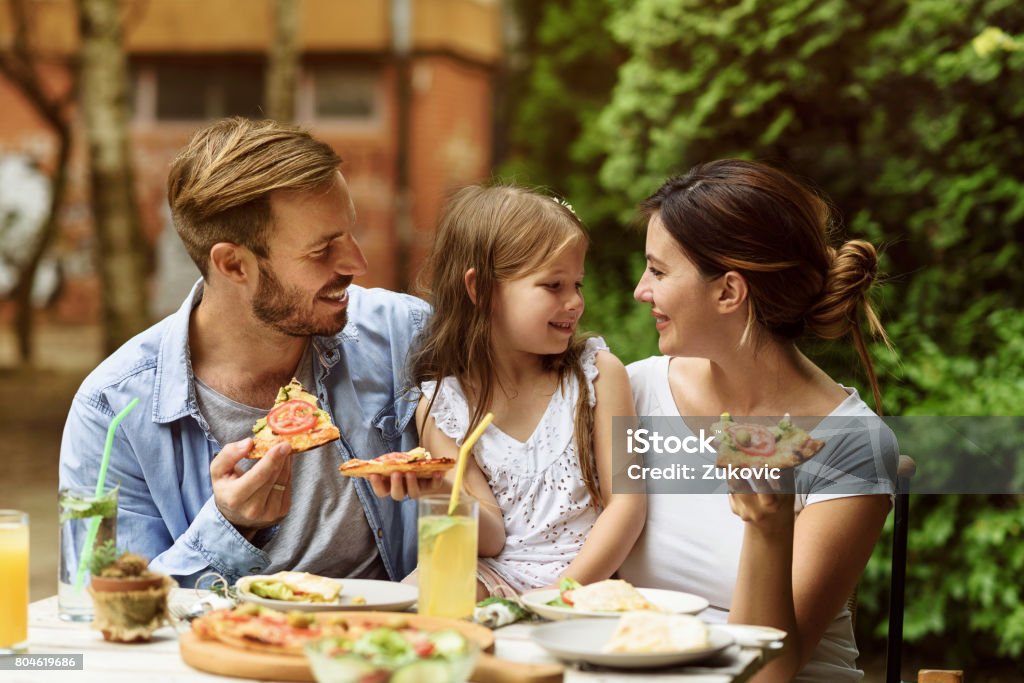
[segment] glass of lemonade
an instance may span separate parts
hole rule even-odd
[[[27,630],[29,597],[29,522],[27,513],[14,510],[0,510],[0,654],[11,654],[24,652],[27,646],[28,634]]]
[[[109,540],[116,540],[116,528],[118,497],[118,487],[106,488],[102,496],[96,497],[94,488],[65,488],[60,490],[58,496],[60,528],[60,551],[58,571],[58,616],[65,621],[91,621],[93,617],[93,603],[86,589],[90,578],[87,570],[80,591],[75,589],[79,561],[90,526],[97,517],[100,521],[93,548],[97,548]]]
[[[419,589],[418,612],[423,615],[471,619],[476,602],[476,582],[478,527],[478,502],[464,495],[452,515],[448,516],[449,496],[425,496],[418,500],[418,555]]]

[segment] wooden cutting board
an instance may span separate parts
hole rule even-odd
[[[266,680],[313,682],[314,678],[305,657],[299,656],[264,653],[238,649],[219,642],[202,640],[190,631],[181,636],[179,643],[183,660],[193,668],[210,673],[231,677]],[[559,683],[563,677],[563,669],[560,665],[527,664],[496,658],[486,653],[493,652],[495,638],[491,629],[469,622],[410,614],[402,614],[413,627],[425,630],[456,629],[480,645],[483,650],[471,679],[479,683],[512,683],[520,680],[529,683]],[[362,612],[337,612],[346,619],[386,622],[395,618],[396,613]]]
[[[288,681],[302,681],[306,682],[314,680],[305,657],[264,653],[239,650],[218,642],[201,640],[190,630],[179,638],[180,651],[184,661],[193,668],[210,673],[240,678]]]

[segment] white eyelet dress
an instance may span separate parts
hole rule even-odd
[[[581,472],[573,434],[579,382],[571,375],[553,395],[545,412],[527,442],[517,441],[493,425],[487,428],[474,447],[475,460],[487,478],[503,516],[506,535],[506,544],[498,556],[479,560],[519,592],[554,583],[580,550],[597,517]],[[443,433],[461,446],[468,429],[469,407],[457,379],[449,377],[444,380],[430,413]],[[588,338],[581,361],[586,379],[590,406],[596,405],[594,382],[597,377],[596,353],[609,349],[602,338]],[[424,382],[420,389],[428,399],[434,395],[435,382]]]

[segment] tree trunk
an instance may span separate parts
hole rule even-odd
[[[62,204],[67,177],[67,167],[71,149],[71,117],[68,111],[76,91],[76,78],[72,76],[71,82],[63,95],[55,96],[47,92],[36,68],[35,59],[30,43],[29,12],[25,0],[10,0],[7,7],[13,35],[9,48],[0,51],[0,72],[30,103],[36,112],[47,124],[57,137],[57,156],[54,163],[50,203],[43,228],[29,253],[27,261],[21,265],[13,292],[15,307],[15,333],[20,361],[27,365],[33,362],[34,341],[33,310],[31,297],[39,263],[59,229],[58,213]]]
[[[269,118],[285,123],[293,121],[295,113],[295,99],[299,61],[298,32],[301,13],[301,0],[274,0],[274,38],[270,49],[267,73],[266,112]]]
[[[412,84],[412,44],[413,6],[412,0],[391,0],[390,7],[391,12],[392,52],[395,68],[396,128],[395,181],[395,230],[397,241],[395,255],[395,286],[398,291],[410,292],[412,281],[410,267],[415,229],[412,212],[411,169],[411,137],[413,97]]]
[[[108,354],[148,325],[145,264],[146,260],[134,190],[127,122],[127,69],[122,40],[118,0],[79,0],[82,66],[80,76],[80,88],[88,142],[92,206],[97,236],[99,267],[103,293],[104,343]]]
[[[53,128],[58,140],[58,147],[52,180],[51,195],[47,218],[27,261],[20,270],[13,294],[16,308],[15,327],[19,356],[23,364],[30,365],[34,358],[34,337],[32,292],[39,263],[52,242],[59,228],[59,212],[63,200],[67,177],[67,166],[71,148],[71,136],[69,124],[65,121]]]

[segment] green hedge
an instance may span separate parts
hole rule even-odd
[[[884,248],[883,269],[889,275],[878,301],[899,355],[876,348],[888,414],[1019,415],[1024,404],[1024,160],[1024,6],[1017,0],[880,0],[868,3],[845,0],[566,0],[516,0],[525,38],[516,57],[526,66],[511,82],[512,125],[506,174],[517,181],[548,186],[567,197],[592,229],[585,325],[602,333],[626,362],[655,353],[656,343],[647,308],[630,302],[643,238],[629,227],[636,203],[668,176],[703,161],[730,156],[767,160],[809,179],[833,199],[846,237],[865,237]],[[1024,601],[1020,595],[1024,515],[1019,497],[946,497],[913,499],[905,637],[932,661],[968,665],[987,657],[1017,658],[1024,654]],[[864,647],[880,651],[888,583],[887,537],[872,559],[862,583],[858,635]],[[865,386],[854,353],[838,345],[807,344],[807,352],[840,382]],[[913,453],[920,465],[927,466],[928,453]]]

